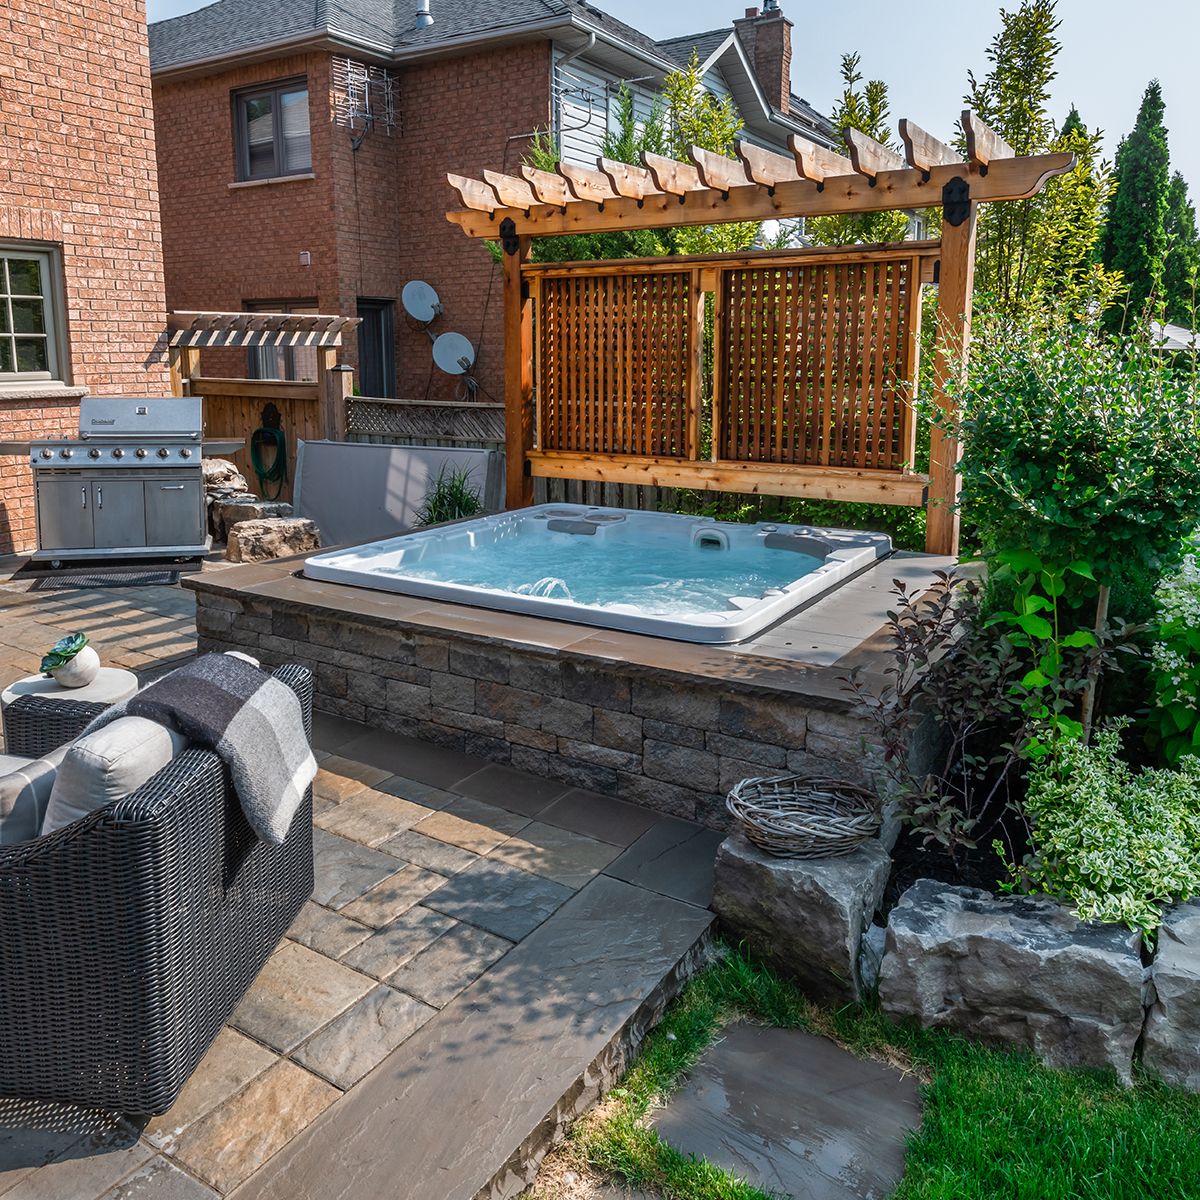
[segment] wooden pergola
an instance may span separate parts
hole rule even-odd
[[[693,146],[687,163],[645,153],[639,165],[599,159],[595,169],[561,162],[554,173],[525,167],[521,178],[484,170],[482,179],[447,176],[466,208],[446,214],[470,236],[498,240],[503,248],[507,502],[511,508],[531,504],[535,476],[927,506],[927,549],[938,554],[958,553],[956,442],[939,427],[932,428],[929,476],[913,471],[922,287],[938,283],[938,329],[934,375],[935,403],[948,411],[968,356],[978,205],[1029,198],[1076,164],[1069,152],[1021,157],[969,110],[962,115],[967,158],[908,121],[899,122],[905,156],[851,130],[845,157],[793,135],[787,157],[742,141],[736,161]],[[941,207],[944,216],[939,241],[604,262],[532,264],[532,238]],[[705,294],[713,294],[712,411],[703,413]]]

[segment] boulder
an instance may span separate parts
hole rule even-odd
[[[243,494],[218,501],[214,506],[212,521],[214,532],[218,539],[228,541],[231,529],[237,524],[249,520],[259,520],[293,516],[293,507],[285,502],[267,501],[255,496]]]
[[[241,521],[230,532],[225,558],[233,562],[253,562],[308,553],[320,548],[320,535],[316,524],[309,519],[292,517]]]
[[[1141,936],[1122,927],[1083,922],[1057,902],[1023,897],[998,898],[978,889],[955,887],[925,878],[908,889],[890,914],[885,953],[880,971],[879,997],[885,1015],[913,1019],[923,1026],[948,1028],[988,1042],[1029,1048],[1048,1066],[1112,1067],[1124,1083],[1130,1083],[1134,1049],[1142,1030],[1147,975],[1141,962]]]
[[[860,998],[864,991],[858,973],[860,945],[864,932],[880,904],[890,871],[890,858],[878,841],[868,841],[850,854],[838,857],[800,860],[778,858],[760,851],[738,831],[722,842],[716,858],[713,907],[731,940],[745,942],[753,954],[795,978],[806,993],[823,1002],[837,1004]]]
[[[1159,931],[1157,953],[1150,972],[1154,998],[1149,1012],[1144,1034],[1143,1057],[1144,1064],[1171,1085],[1200,1092],[1200,900],[1173,907],[1166,915]]]
[[[211,491],[218,488],[229,488],[244,492],[247,488],[247,481],[233,462],[218,458],[204,458],[201,463],[203,480],[206,491]]]

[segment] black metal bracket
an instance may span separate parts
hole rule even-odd
[[[969,218],[971,201],[969,183],[964,177],[955,176],[944,185],[942,193],[943,216],[946,222],[954,227],[960,226]]]
[[[520,239],[516,229],[515,222],[510,218],[505,218],[500,224],[500,236],[502,248],[506,255],[514,255],[518,253],[520,248]]]

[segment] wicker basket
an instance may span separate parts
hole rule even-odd
[[[848,854],[864,841],[878,834],[881,822],[879,801],[871,792],[839,780],[791,775],[772,777],[749,778],[736,785],[727,796],[727,809],[738,821],[748,839],[762,850],[777,857],[798,858],[830,857]]]

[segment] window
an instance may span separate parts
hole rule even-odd
[[[312,160],[307,83],[294,81],[261,89],[236,93],[234,99],[237,152],[237,176],[240,181],[267,179],[312,172]]]
[[[314,347],[298,346],[265,346],[250,348],[249,353],[249,377],[254,379],[314,382],[317,376],[317,352]],[[244,303],[245,312],[316,314],[320,311],[315,300],[299,301],[258,301]]]
[[[66,368],[66,356],[58,342],[59,323],[56,312],[57,256],[47,250],[0,244],[0,385],[61,379]]]

